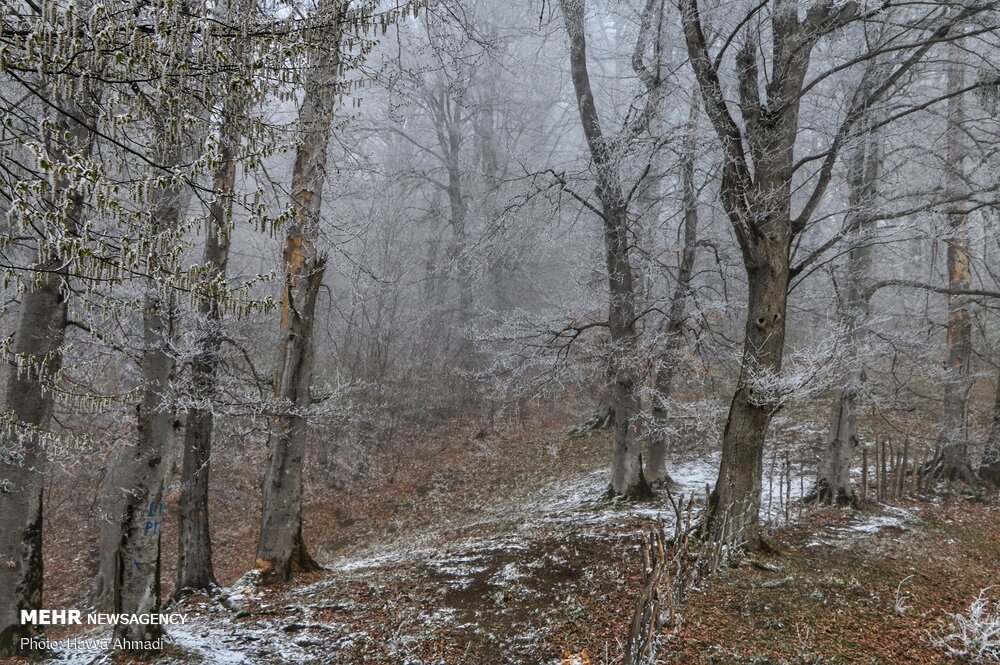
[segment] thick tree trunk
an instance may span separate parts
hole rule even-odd
[[[197,406],[188,413],[184,434],[179,513],[179,544],[176,582],[174,596],[178,597],[187,591],[209,591],[217,585],[213,572],[209,523],[209,482],[214,416],[211,403],[215,395],[215,378],[221,339],[219,302],[212,294],[207,294],[199,307],[205,328],[199,340],[199,350],[193,361],[192,378]],[[225,277],[229,254],[230,236],[228,206],[235,184],[236,167],[234,141],[229,120],[223,120],[221,164],[214,177],[215,198],[210,207],[203,262],[211,267],[206,276],[211,282]]]
[[[133,473],[128,485],[119,542],[114,595],[114,608],[117,613],[144,615],[158,612],[160,608],[160,574],[161,570],[160,527],[164,512],[162,497],[164,480],[163,457],[174,434],[175,416],[165,405],[171,402],[170,389],[175,362],[170,347],[173,310],[172,296],[162,297],[158,285],[150,283],[144,298],[142,317],[144,350],[141,363],[142,397],[138,412],[138,438],[129,463]],[[132,641],[154,640],[164,633],[160,625],[132,623],[115,625],[115,637]],[[179,213],[177,202],[172,204],[168,200],[180,201],[178,192],[164,194],[167,199],[157,215],[157,220],[165,225],[175,224]],[[140,648],[128,650],[145,651]]]
[[[302,142],[297,151],[292,178],[292,195],[297,217],[287,229],[283,256],[284,281],[274,384],[274,393],[279,411],[274,418],[268,444],[268,460],[264,478],[261,523],[256,555],[256,567],[262,571],[262,580],[266,583],[286,581],[298,570],[311,570],[319,567],[307,552],[302,533],[302,490],[307,424],[304,414],[310,404],[310,387],[313,365],[313,329],[316,301],[325,271],[325,260],[317,248],[323,187],[327,163],[327,152],[337,92],[340,39],[314,35],[319,40],[313,53],[314,66],[307,82],[299,117]],[[332,18],[337,25],[345,5],[333,0],[321,3],[316,14],[326,22]]]
[[[612,209],[604,207],[606,220],[605,229],[606,259],[611,299],[609,310],[609,325],[611,333],[611,356],[610,369],[612,377],[611,393],[614,417],[614,434],[610,494],[630,498],[643,498],[651,494],[643,473],[641,455],[641,403],[639,395],[639,376],[635,366],[636,343],[634,289],[632,273],[628,260],[627,212],[624,208]]]
[[[602,205],[606,265],[609,285],[609,325],[611,349],[609,366],[611,403],[614,416],[614,436],[609,495],[642,498],[652,493],[643,475],[641,457],[639,375],[635,366],[636,338],[636,303],[635,280],[629,254],[629,214],[619,172],[618,155],[613,154],[604,136],[592,91],[587,64],[584,0],[561,0],[560,4],[570,43],[570,67],[581,122],[596,171],[596,190]]]
[[[208,498],[213,419],[211,411],[199,409],[188,413],[183,440],[183,457],[181,475],[181,494],[179,506],[177,577],[173,597],[178,598],[187,593],[198,591],[210,591],[217,586],[213,572],[209,523]],[[209,369],[196,367],[194,371],[208,373]],[[196,366],[201,361],[195,359]]]
[[[684,243],[678,266],[676,283],[671,299],[665,328],[666,340],[662,353],[662,358],[655,376],[655,395],[651,412],[653,422],[648,442],[646,471],[647,479],[652,483],[671,483],[666,466],[668,415],[666,406],[671,396],[676,362],[675,355],[681,344],[686,305],[696,254],[698,218],[698,204],[695,180],[695,170],[697,127],[700,104],[696,94],[692,98],[688,121],[689,127],[681,163],[682,196],[684,212]]]
[[[267,469],[264,478],[261,526],[256,555],[256,567],[262,571],[264,583],[287,581],[295,572],[314,570],[319,567],[307,551],[302,532],[302,494],[307,422],[301,411],[308,407],[313,360],[312,336],[316,297],[322,282],[325,267],[322,258],[301,259],[297,266],[293,255],[301,246],[301,238],[289,238],[286,244],[286,259],[293,258],[288,264],[295,277],[287,273],[275,382],[275,398],[284,412],[275,417],[268,443]]]
[[[748,309],[740,374],[724,432],[719,476],[709,502],[707,528],[715,539],[758,547],[760,495],[764,441],[772,417],[784,397],[778,393],[784,346],[787,289],[791,275],[790,252],[792,239],[801,231],[817,199],[824,193],[828,179],[821,179],[798,219],[791,216],[792,183],[801,94],[813,47],[825,28],[840,19],[841,11],[852,14],[853,8],[835,11],[826,3],[817,3],[802,14],[793,0],[778,0],[771,13],[771,71],[777,73],[772,80],[762,81],[760,54],[754,39],[749,35],[737,56],[736,78],[742,127],[733,119],[717,66],[710,56],[697,0],[683,0],[681,12],[685,38],[706,111],[721,142],[724,153],[720,195],[741,249],[748,280]]]
[[[0,439],[0,582],[0,657],[18,653],[20,638],[33,636],[39,630],[31,624],[21,624],[20,610],[40,609],[42,598],[42,501],[44,454],[42,438],[48,427],[53,405],[52,391],[46,385],[60,368],[66,316],[66,303],[62,273],[50,272],[40,276],[39,280],[22,298],[20,321],[13,340],[11,366],[8,370],[5,412],[12,425],[3,427]],[[57,262],[46,267],[53,270],[59,266]]]
[[[172,343],[175,310],[174,295],[169,275],[158,276],[149,274],[142,306],[143,348],[140,362],[141,394],[137,417],[137,438],[135,447],[127,452],[130,476],[127,480],[117,553],[113,603],[115,612],[132,615],[145,615],[159,612],[161,605],[161,564],[160,527],[164,514],[163,492],[167,469],[165,463],[176,435],[176,414],[170,406],[173,402],[172,387],[175,365]],[[162,187],[157,193],[151,209],[151,235],[157,243],[169,242],[180,222],[183,197],[180,185],[172,183]],[[114,636],[130,642],[128,651],[145,652],[142,642],[154,640],[163,634],[163,627],[156,624],[123,623],[115,625]],[[179,138],[162,126],[158,134],[160,163],[176,165],[182,161],[183,152]],[[146,264],[149,271],[163,270],[154,256]]]
[[[979,471],[980,478],[996,487],[1000,487],[1000,372],[998,372],[997,385],[991,430],[984,452]]]
[[[936,455],[924,472],[942,478],[972,482],[974,477],[968,452],[968,431],[967,402],[972,383],[970,379],[971,343],[972,327],[965,296],[948,295],[947,343],[948,355],[944,385],[944,416]],[[949,233],[946,241],[949,288],[956,291],[968,290],[970,281],[970,267],[968,215],[962,204],[956,204],[956,209],[948,215]],[[948,178],[952,195],[958,196],[964,192],[964,162],[966,154],[964,135],[964,95],[958,94],[948,99],[947,152]],[[948,72],[948,92],[955,93],[965,86],[963,58],[960,44],[953,44],[950,49],[954,58]]]
[[[747,266],[749,293],[747,318],[740,374],[724,431],[719,476],[709,502],[709,527],[716,538],[727,540],[731,537],[755,547],[759,539],[758,525],[764,444],[767,431],[777,405],[767,383],[780,373],[783,355],[788,278],[789,245],[785,242],[766,242],[759,245],[759,258]]]
[[[29,624],[21,625],[20,610],[40,609],[42,600],[43,565],[42,546],[42,498],[45,457],[43,439],[49,427],[53,404],[53,378],[60,369],[67,317],[67,266],[58,255],[43,263],[22,297],[18,325],[13,337],[7,372],[6,401],[3,412],[10,424],[0,429],[0,658],[19,652],[19,638],[35,635],[40,629]],[[54,131],[47,141],[47,151],[56,163],[67,163],[74,152],[88,156],[91,148],[90,135],[83,125],[60,114],[54,120]],[[55,212],[68,235],[73,235],[81,223],[85,202],[79,193],[69,195],[67,208]],[[56,170],[54,175],[57,194],[72,191],[67,177]],[[91,111],[81,103],[65,101],[67,107],[82,115]]]
[[[129,479],[134,475],[129,465],[131,461],[126,450],[116,448],[109,459],[105,460],[106,475],[101,483],[98,499],[99,512],[98,563],[95,579],[90,591],[89,604],[95,611],[106,612],[113,612],[117,561],[117,555],[125,506],[125,498]]]

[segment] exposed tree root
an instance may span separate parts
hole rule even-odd
[[[810,504],[814,503],[818,505],[844,507],[849,507],[857,510],[861,508],[861,503],[859,497],[853,488],[848,488],[840,487],[834,492],[826,478],[822,478],[813,488],[802,497],[802,502],[806,504]]]
[[[612,485],[609,484],[608,488],[604,496],[605,500],[622,500],[632,502],[642,502],[655,500],[659,497],[651,485],[646,481],[641,471],[640,471],[638,484],[637,483],[622,494],[616,493]]]
[[[976,483],[976,475],[967,461],[957,461],[949,460],[947,455],[939,450],[934,457],[919,467],[918,473],[923,476],[938,480],[959,481],[970,485]]]

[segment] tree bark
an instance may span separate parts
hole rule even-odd
[[[970,377],[972,327],[965,296],[948,294],[947,346],[948,354],[944,384],[944,416],[936,454],[929,467],[923,470],[935,477],[972,482],[974,477],[968,452],[968,432],[967,401],[972,385]],[[965,191],[965,174],[964,163],[966,155],[964,132],[965,101],[963,94],[955,94],[965,86],[964,58],[960,43],[950,45],[952,61],[948,71],[948,92],[954,95],[948,99],[946,136],[947,140],[947,172],[945,176],[952,194],[959,196]],[[947,260],[949,289],[959,291],[968,289],[970,282],[970,264],[968,215],[964,204],[958,203],[948,215]]]
[[[0,484],[0,551],[3,557],[0,570],[0,657],[20,653],[19,639],[35,635],[40,631],[32,624],[21,624],[19,611],[41,608],[43,581],[42,541],[42,496],[45,456],[42,438],[49,425],[53,404],[51,388],[47,384],[60,367],[66,315],[66,295],[63,289],[64,276],[57,271],[43,274],[32,288],[23,295],[20,319],[12,345],[13,358],[7,379],[6,416],[13,425],[4,428],[0,441]],[[48,264],[44,269],[55,271],[59,263]]]
[[[170,389],[175,362],[170,346],[174,307],[172,294],[163,296],[158,285],[151,279],[144,297],[142,316],[144,346],[141,363],[142,397],[138,410],[138,438],[129,463],[132,473],[126,494],[118,548],[114,596],[115,613],[142,615],[156,613],[160,608],[160,574],[161,570],[160,525],[164,512],[162,497],[164,484],[163,457],[174,434],[175,416],[166,406],[171,400]],[[154,215],[161,228],[173,228],[178,220],[180,194],[174,187],[162,194],[163,200]],[[116,624],[114,631],[115,637],[132,641],[154,640],[163,634],[162,625]]]
[[[44,438],[49,427],[53,406],[53,382],[62,365],[62,352],[68,311],[67,286],[69,267],[58,254],[35,266],[39,270],[22,297],[19,320],[11,345],[12,358],[8,361],[5,412],[9,425],[0,429],[0,591],[0,658],[18,653],[20,638],[36,635],[41,631],[31,624],[20,624],[20,610],[40,609],[43,588],[42,523],[42,498],[45,461]],[[71,121],[64,113],[54,118],[54,131],[46,140],[46,150],[57,164],[67,164],[73,154],[89,155],[92,146],[90,134],[80,123]],[[67,235],[73,236],[81,224],[85,203],[82,194],[72,191],[68,177],[55,169],[55,194],[70,192],[64,213],[50,200],[45,204],[53,208]],[[87,113],[86,102],[81,99],[74,102],[62,100],[62,104],[79,113]]]
[[[997,387],[991,429],[979,470],[979,478],[996,487],[1000,487],[1000,372],[998,372],[997,381]]]
[[[178,180],[172,180],[159,186],[152,198],[147,233],[154,243],[145,267],[147,273],[142,305],[142,349],[140,361],[140,399],[137,410],[137,444],[127,452],[129,476],[125,485],[123,510],[116,556],[113,603],[116,614],[147,615],[159,612],[161,605],[161,524],[165,510],[163,491],[169,468],[167,463],[176,435],[177,423],[172,386],[176,363],[173,345],[176,298],[173,282],[174,266],[160,262],[176,239],[184,205],[184,189]],[[182,105],[181,90],[171,83],[164,91],[159,101],[162,117],[153,116],[153,136],[157,144],[154,154],[158,163],[176,168],[184,161],[186,136],[170,124],[167,117]],[[135,645],[124,650],[142,653],[147,650],[140,645],[164,635],[160,624],[120,623],[114,627],[114,636]]]
[[[847,224],[851,230],[844,292],[839,298],[840,319],[846,330],[846,342],[843,357],[846,368],[845,383],[835,392],[832,405],[831,424],[816,489],[816,499],[823,504],[859,506],[850,475],[854,451],[859,444],[857,429],[858,402],[865,381],[861,348],[865,340],[864,328],[869,312],[871,257],[870,236],[874,228],[872,209],[882,168],[883,143],[880,131],[865,121],[861,128],[858,146],[852,152],[848,161],[849,210]]]
[[[174,598],[191,591],[211,591],[217,584],[213,571],[209,522],[209,484],[214,415],[211,405],[216,389],[216,371],[221,343],[221,315],[217,297],[210,290],[198,306],[205,327],[198,342],[199,349],[192,363],[192,381],[197,407],[189,411],[184,432],[179,513],[179,533],[177,575]],[[224,108],[221,131],[221,163],[213,178],[216,199],[211,203],[207,222],[203,262],[210,267],[205,277],[211,282],[225,279],[230,246],[229,203],[235,184],[236,166],[233,122]]]
[[[753,546],[757,545],[764,443],[769,425],[777,406],[766,385],[768,379],[780,373],[783,359],[789,260],[788,236],[777,242],[761,242],[756,245],[755,259],[747,263],[749,295],[741,369],[723,435],[721,460],[718,478],[709,500],[709,527],[716,538],[723,539],[732,536]]]
[[[98,500],[99,512],[98,565],[89,597],[89,604],[95,611],[110,612],[114,609],[114,598],[118,548],[125,505],[125,495],[129,480],[134,474],[129,467],[130,461],[127,450],[116,448],[105,462],[106,475],[100,485]]]
[[[307,81],[299,118],[302,141],[297,151],[292,178],[292,196],[296,209],[295,219],[287,229],[283,256],[284,281],[274,384],[278,412],[274,417],[268,444],[268,461],[263,483],[261,526],[256,553],[256,564],[265,583],[287,581],[296,571],[317,569],[318,565],[307,552],[302,533],[302,490],[307,424],[304,414],[310,403],[310,387],[313,365],[313,330],[316,301],[325,270],[325,259],[317,249],[323,187],[327,162],[327,152],[335,106],[338,79],[340,36],[339,32],[333,39],[328,36],[313,50],[313,69]],[[332,0],[320,4],[317,15],[324,18],[335,17],[334,25],[338,25],[345,5]]]
[[[639,376],[635,366],[636,336],[636,304],[635,281],[629,255],[629,224],[628,205],[623,191],[618,162],[603,133],[593,94],[588,70],[585,31],[585,0],[559,0],[570,44],[570,68],[582,126],[596,171],[596,188],[602,211],[606,264],[609,288],[609,326],[611,345],[609,366],[611,403],[614,416],[614,437],[609,495],[642,498],[651,492],[643,474],[641,457]]]
[[[695,179],[695,171],[697,128],[700,104],[697,95],[692,97],[688,123],[688,133],[680,166],[684,217],[683,247],[677,271],[677,277],[669,308],[665,330],[666,339],[655,377],[655,394],[651,414],[653,420],[647,450],[647,478],[652,483],[671,483],[666,465],[668,417],[667,404],[671,396],[675,371],[677,364],[675,355],[682,341],[681,334],[685,318],[686,303],[695,262],[698,226],[698,203]]]

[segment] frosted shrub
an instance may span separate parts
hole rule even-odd
[[[937,646],[947,651],[949,655],[975,663],[1000,663],[1000,601],[992,602],[985,596],[989,589],[983,589],[970,606],[966,614],[957,613],[952,615],[954,632],[934,641]]]

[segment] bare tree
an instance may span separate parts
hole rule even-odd
[[[715,56],[710,53],[698,0],[682,0],[682,20],[689,54],[705,107],[723,149],[721,200],[739,244],[748,281],[748,302],[740,373],[724,431],[719,476],[710,499],[709,528],[717,530],[720,511],[743,516],[736,528],[752,547],[759,544],[758,525],[764,440],[772,418],[781,401],[787,295],[790,279],[817,257],[815,253],[794,267],[789,260],[792,242],[803,232],[825,196],[841,149],[870,105],[898,83],[937,43],[949,39],[956,24],[988,9],[988,5],[943,9],[931,20],[921,20],[912,27],[920,36],[905,44],[910,52],[866,94],[856,94],[823,153],[798,160],[795,154],[802,98],[829,73],[819,73],[807,82],[813,48],[822,38],[855,23],[877,16],[878,11],[862,3],[821,1],[802,9],[798,0],[783,0],[767,5],[770,15],[767,35],[753,18],[762,5],[741,20]],[[723,56],[742,31],[744,38],[735,57],[734,78],[738,92],[741,124],[733,116],[723,82]],[[821,165],[805,178],[812,183],[799,212],[793,213],[793,181],[799,171],[816,160]],[[852,62],[863,65],[879,54],[877,45]],[[765,53],[772,75],[762,82],[761,61]]]
[[[970,482],[974,479],[968,452],[968,398],[972,385],[970,370],[972,347],[972,328],[967,299],[960,295],[949,294],[948,300],[947,346],[948,355],[944,385],[944,415],[939,442],[939,451],[923,471],[938,476]],[[970,258],[968,213],[964,202],[967,152],[965,137],[965,68],[961,42],[954,42],[949,48],[952,59],[947,71],[947,89],[948,93],[946,141],[946,178],[949,185],[949,196],[956,201],[948,215],[947,258],[949,290],[966,291],[970,286]]]
[[[681,176],[683,219],[683,243],[678,263],[674,288],[669,304],[664,331],[666,340],[661,350],[662,358],[655,374],[654,393],[651,415],[653,420],[651,425],[647,456],[647,476],[650,482],[671,482],[666,464],[668,419],[670,415],[667,406],[672,392],[677,364],[676,353],[682,347],[686,310],[697,251],[699,213],[695,173],[700,100],[696,92],[692,97],[688,121],[688,132],[684,142],[680,167]]]
[[[611,382],[610,393],[614,416],[614,442],[610,489],[611,494],[632,497],[642,497],[650,491],[642,472],[641,445],[637,419],[641,412],[639,390],[640,376],[635,364],[637,337],[636,280],[630,260],[630,236],[628,201],[619,167],[620,156],[614,152],[619,146],[607,139],[602,128],[588,72],[585,27],[585,0],[561,0],[560,4],[570,44],[570,69],[582,127],[594,166],[597,196],[602,207],[598,213],[603,220],[606,267],[608,276],[609,302],[608,326],[611,346],[608,375]]]
[[[275,363],[274,392],[278,413],[274,416],[268,444],[268,460],[263,482],[263,502],[256,558],[256,566],[262,570],[265,581],[285,581],[296,571],[314,570],[319,566],[307,551],[302,532],[302,488],[307,426],[305,412],[311,405],[310,387],[314,359],[313,336],[316,302],[326,267],[326,258],[318,246],[324,180],[326,175],[328,149],[340,78],[340,44],[347,4],[338,0],[324,0],[317,8],[315,20],[327,26],[328,34],[314,34],[303,100],[299,112],[300,143],[297,150],[292,175],[292,198],[296,215],[285,231],[280,331]]]
[[[834,391],[830,425],[816,489],[816,497],[822,504],[859,505],[850,477],[854,451],[860,443],[857,428],[859,404],[864,388],[864,356],[862,348],[866,338],[866,324],[869,313],[872,249],[875,231],[874,206],[880,180],[883,157],[883,140],[880,128],[872,127],[872,116],[869,112],[859,124],[857,141],[847,156],[847,179],[849,202],[846,225],[850,228],[848,259],[843,281],[838,290],[838,314],[845,331],[843,359],[844,369],[843,385]]]

